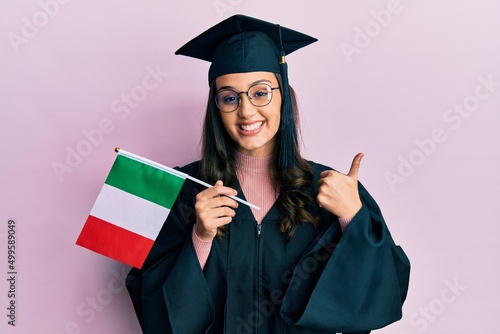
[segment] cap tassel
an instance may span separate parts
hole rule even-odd
[[[292,167],[295,163],[296,158],[295,149],[297,146],[297,139],[295,123],[288,79],[288,69],[283,48],[281,41],[281,27],[278,25],[280,37],[281,49],[281,55],[280,66],[282,81],[282,113],[280,129],[281,134],[279,158],[279,167],[288,168]]]

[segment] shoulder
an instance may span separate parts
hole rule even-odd
[[[205,188],[199,184],[188,179],[186,179],[184,183],[178,199],[185,202],[193,202],[194,204],[194,199],[197,193],[198,193]],[[190,176],[201,180],[200,175],[200,161],[195,161],[183,166],[176,166],[173,168],[179,171]]]
[[[320,173],[325,170],[330,170],[334,169],[330,167],[313,161],[307,160],[306,160],[307,162],[311,167],[313,171],[313,173],[319,172]]]
[[[195,161],[183,166],[180,166],[182,167],[177,166],[174,168],[184,173],[194,177],[198,177],[200,172],[200,161]]]
[[[314,179],[317,180],[319,179],[319,174],[320,176],[321,172],[328,170],[335,170],[335,169],[329,166],[318,163],[313,161],[307,160],[305,161],[308,163],[312,170]]]

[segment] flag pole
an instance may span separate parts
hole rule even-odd
[[[134,154],[124,150],[116,146],[115,151],[117,153],[123,155],[140,162],[147,164],[151,166],[170,173],[186,179],[188,179],[200,184],[208,188],[213,187],[213,186],[205,182],[177,170],[158,163],[143,157]],[[235,196],[225,195],[228,197],[236,201],[253,208],[260,211],[260,207],[250,203]]]

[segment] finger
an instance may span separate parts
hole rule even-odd
[[[212,189],[216,191],[218,195],[228,195],[233,196],[237,195],[237,191],[235,189],[228,187],[223,186],[223,182],[220,180],[218,180],[213,187],[209,188],[209,190]]]
[[[234,196],[237,195],[237,191],[229,187],[224,187],[222,181],[218,180],[215,184],[215,185],[200,192],[197,196],[197,200],[209,199],[211,198],[218,197],[222,195]]]
[[[330,175],[335,173],[335,171],[333,170],[324,170],[326,171],[322,171],[320,174],[320,178],[324,178]]]
[[[236,212],[232,209],[230,207],[224,206],[225,207],[221,207],[214,209],[213,210],[211,214],[212,214],[214,218],[229,217],[234,217],[236,214]]]
[[[327,183],[328,179],[329,179],[335,176],[336,171],[332,170],[326,170],[320,173],[320,177],[318,181],[318,186],[320,187],[326,183]]]
[[[354,158],[350,169],[347,175],[348,176],[353,177],[356,179],[358,179],[359,170],[360,166],[361,159],[363,158],[364,154],[362,153],[358,153]]]
[[[209,216],[215,217],[225,215],[218,212],[214,211],[221,208],[225,208],[230,210],[238,208],[238,203],[232,199],[228,197],[224,196],[212,198],[204,200],[195,202],[195,208],[198,215],[205,217],[211,217]]]
[[[218,207],[210,209],[202,210],[197,212],[197,218],[203,227],[207,230],[211,230],[221,225],[221,224],[217,223],[222,220],[227,220],[222,218],[230,218],[229,221],[237,214],[231,207],[223,206],[225,207]]]
[[[212,208],[225,207],[237,208],[239,205],[237,201],[226,196],[219,196],[221,197],[213,198],[211,202],[212,204]]]
[[[233,217],[231,216],[222,216],[213,219],[212,222],[214,229],[231,223],[233,219]]]
[[[221,207],[217,207],[207,210],[205,210],[199,213],[200,220],[207,221],[207,222],[221,217],[234,217],[236,213],[232,208],[225,206]]]

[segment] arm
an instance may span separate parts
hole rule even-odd
[[[212,240],[206,241],[201,239],[196,233],[196,229],[194,227],[193,229],[192,236],[192,240],[200,265],[202,269],[204,268],[209,255],[212,244]]]
[[[216,209],[221,206],[237,206],[233,200],[221,195],[227,193],[233,194],[234,190],[221,186],[200,190],[195,184],[185,183],[142,269],[133,268],[127,278],[127,286],[139,321],[145,333],[170,333],[174,332],[205,333],[210,328],[211,332],[220,332],[221,320],[216,318],[218,314],[223,314],[225,288],[222,281],[214,278],[222,276],[219,262],[211,257],[210,247],[205,248],[206,254],[199,248],[200,244],[193,233],[195,222],[226,223],[223,219],[212,219],[212,217],[221,217],[221,211],[228,208]],[[201,238],[201,248],[211,245],[213,236],[206,242]],[[212,225],[202,232],[212,232]],[[206,213],[211,208],[215,210],[214,214]],[[200,260],[206,260],[206,266]],[[197,311],[193,317],[193,309]]]
[[[191,188],[184,186],[188,189],[182,190],[159,235],[142,269],[132,268],[126,280],[126,284],[138,318],[144,333],[171,333],[177,330],[191,332],[204,332],[210,327],[214,320],[213,301],[192,242],[192,230],[196,217],[191,197],[185,194],[193,192]],[[197,309],[196,317],[192,317],[192,312],[186,312],[194,307]]]
[[[338,244],[334,243],[333,227],[327,230],[323,237],[312,250],[301,259],[294,271],[291,282],[282,304],[281,314],[288,323],[300,326],[350,333],[367,331],[385,326],[401,318],[401,308],[407,292],[409,276],[409,261],[400,247],[395,245],[377,205],[360,183],[359,190],[362,206],[348,226]],[[318,268],[314,273],[310,271],[312,261],[316,261]],[[331,254],[325,260],[325,254]]]
[[[346,232],[345,231],[350,222],[352,221],[353,217],[352,215],[352,217],[340,218],[338,219],[342,232]]]

